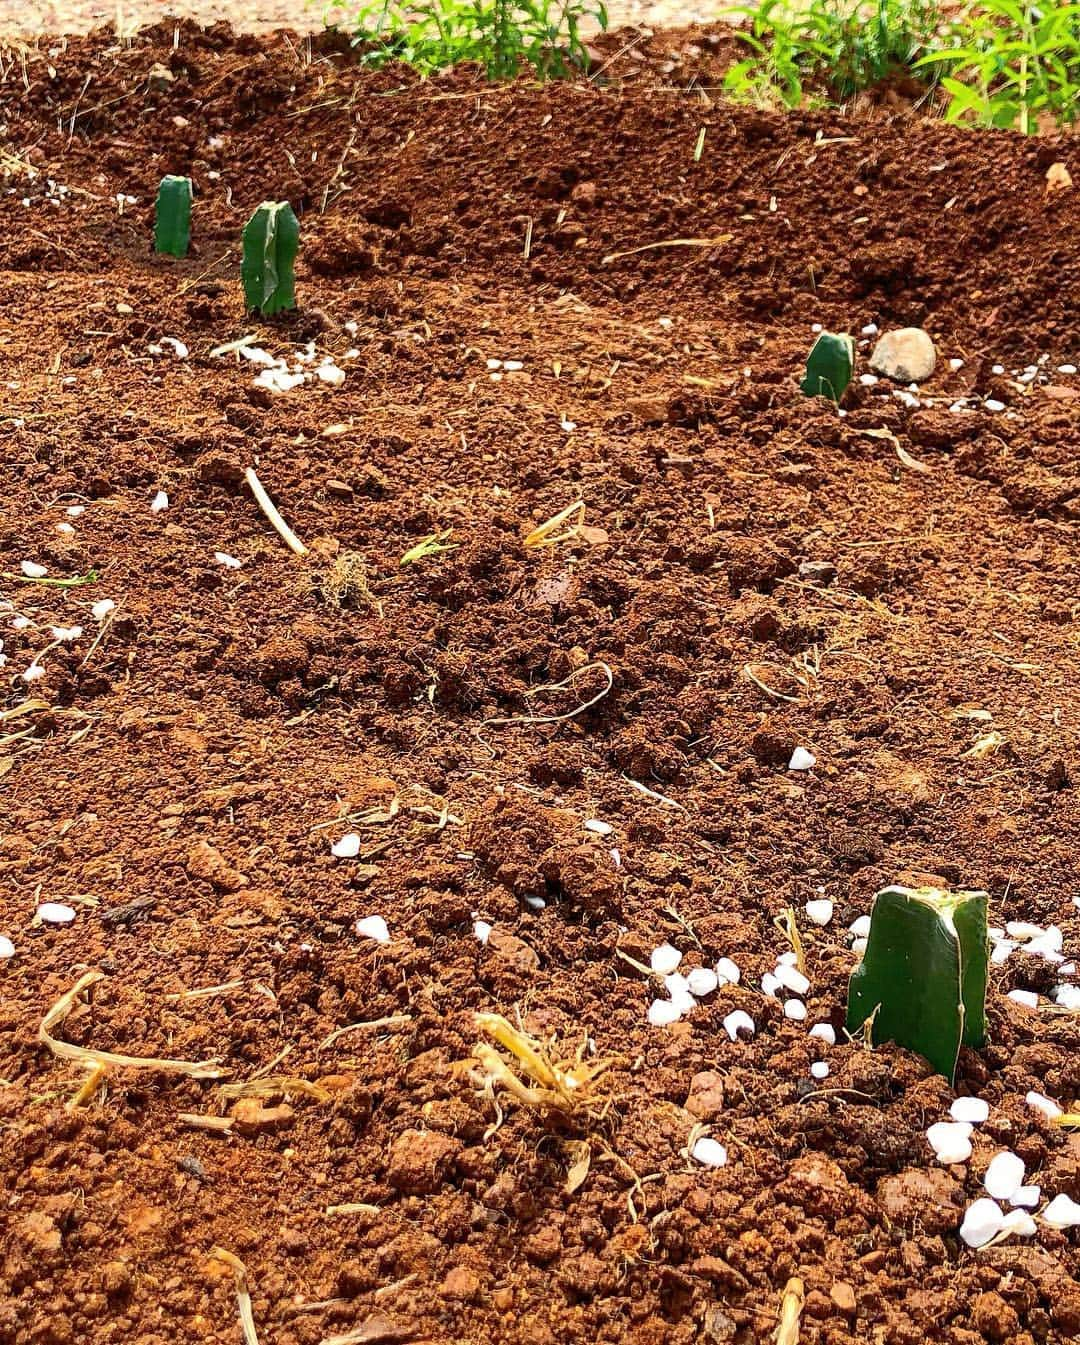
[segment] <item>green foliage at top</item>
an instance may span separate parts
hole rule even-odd
[[[512,79],[527,65],[541,78],[565,77],[588,68],[588,54],[580,31],[583,21],[606,29],[608,16],[603,0],[423,0],[403,4],[396,0],[378,0],[355,7],[352,0],[330,0],[326,24],[352,31],[354,45],[360,48],[364,62],[377,67],[392,61],[403,61],[425,76],[462,63],[473,62],[482,66],[490,80]]]
[[[1080,116],[1080,6],[1047,0],[1040,5],[1007,0],[979,0],[966,6],[949,24],[943,47],[921,57],[916,66],[942,73],[942,86],[949,96],[946,118],[950,121],[970,120],[982,125],[1035,133],[1044,125],[1073,125]]]
[[[725,13],[748,20],[748,27],[737,34],[751,48],[751,55],[728,70],[724,86],[731,95],[761,103],[780,102],[794,108],[813,101],[838,102],[908,70],[933,47],[942,17],[936,0],[808,0],[763,0],[762,5],[731,8]]]
[[[984,126],[1033,132],[1080,121],[1080,3],[1029,3],[1024,0],[972,0],[947,18],[937,0],[764,0],[760,7],[742,6],[725,11],[747,21],[738,34],[751,53],[727,72],[724,86],[731,96],[765,105],[780,103],[789,107],[837,103],[900,75],[922,83],[951,122],[969,121]]]
[[[867,1026],[874,1042],[892,1041],[922,1054],[938,1072],[952,1080],[961,1043],[980,1047],[986,1038],[985,1007],[989,954],[986,892],[893,887],[878,892],[871,914],[870,932],[863,959],[850,978],[846,1029],[853,1037]]]

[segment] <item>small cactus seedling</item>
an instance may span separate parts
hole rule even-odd
[[[268,316],[296,307],[295,299],[293,267],[299,244],[299,223],[288,202],[265,202],[255,210],[243,231],[242,277],[247,310]]]
[[[190,177],[167,175],[161,181],[155,202],[155,252],[184,258],[189,250],[191,226],[192,186]]]
[[[987,928],[987,893],[979,891],[945,891],[933,888],[889,887],[878,893],[872,910],[869,936],[863,959],[850,978],[846,1029],[853,1035],[869,1023],[874,1042],[891,1041],[923,1055],[938,1072],[953,1080],[960,1044],[979,1046],[985,1041],[985,1004],[989,947]]]
[[[839,402],[851,381],[854,365],[854,341],[850,335],[823,332],[818,337],[808,357],[805,376],[800,386],[805,395],[826,397],[835,402]]]

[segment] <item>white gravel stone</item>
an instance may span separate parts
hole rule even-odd
[[[922,383],[931,377],[936,366],[936,351],[932,340],[927,332],[920,328],[909,327],[887,332],[876,344],[870,358],[870,368],[875,372],[902,384]]]
[[[795,994],[802,996],[806,995],[810,988],[810,981],[797,967],[786,965],[778,965],[775,974],[781,985]]]
[[[599,819],[591,818],[584,822],[584,829],[596,835],[605,836],[612,834],[615,828],[612,825]]]
[[[812,1037],[823,1040],[830,1045],[835,1045],[836,1039],[835,1029],[829,1023],[818,1023],[811,1028],[809,1034]]]
[[[388,943],[390,939],[388,927],[384,918],[376,915],[358,919],[355,926],[357,934],[382,944]]]
[[[116,604],[114,600],[110,599],[103,599],[98,602],[93,604],[91,608],[91,614],[97,621],[102,621],[115,610]]]
[[[1039,1001],[1039,997],[1036,992],[1017,989],[1008,992],[1008,998],[1024,1007],[1034,1009],[1038,1007]]]
[[[359,833],[347,833],[331,845],[331,853],[335,858],[350,859],[357,857],[360,851],[362,842]]]
[[[729,958],[723,957],[717,961],[716,968],[717,975],[721,983],[738,984],[741,978],[740,968]]]
[[[959,1231],[961,1239],[970,1247],[975,1248],[983,1246],[1001,1232],[1005,1218],[1004,1213],[994,1201],[984,1197],[976,1200],[965,1212]]]
[[[782,988],[780,980],[774,973],[767,972],[762,976],[761,987],[762,993],[771,998],[777,998],[777,992]]]
[[[696,1006],[696,1001],[689,988],[687,978],[680,973],[676,972],[664,977],[665,987],[673,1004],[678,1008],[681,1014],[690,1013]]]
[[[740,1031],[745,1031],[752,1036],[756,1031],[754,1022],[746,1011],[738,1009],[727,1015],[723,1020],[723,1027],[732,1041],[737,1041]]]
[[[985,1100],[974,1097],[956,1097],[950,1108],[950,1115],[954,1121],[978,1124],[987,1121],[989,1114],[989,1105]]]
[[[721,1167],[727,1164],[728,1154],[726,1148],[716,1140],[708,1136],[703,1136],[696,1141],[690,1153],[694,1160],[708,1167]]]
[[[871,917],[868,915],[862,915],[857,918],[849,927],[850,932],[858,938],[865,938],[869,935],[871,924]]]
[[[1041,1198],[1041,1188],[1037,1185],[1020,1186],[1015,1193],[1009,1198],[1009,1204],[1014,1207],[1019,1207],[1031,1209],[1037,1207]]]
[[[988,1167],[984,1179],[984,1186],[989,1195],[999,1200],[1009,1200],[1024,1183],[1025,1167],[1023,1160],[1012,1151],[1006,1150],[995,1155]]]
[[[999,400],[995,399],[986,399],[984,403],[985,409],[993,413],[1003,412],[1005,409],[1005,404]]]
[[[667,975],[675,971],[682,961],[682,953],[667,941],[653,949],[650,958],[650,967],[653,972],[662,976]]]
[[[0,936],[0,960],[7,960],[13,958],[16,952],[15,946],[11,940],[5,936]]]
[[[807,771],[812,769],[816,764],[817,759],[811,751],[798,745],[792,753],[788,766],[790,771]]]
[[[1042,1212],[1042,1219],[1052,1227],[1065,1228],[1080,1226],[1080,1204],[1066,1194],[1058,1194],[1046,1207]]]
[[[36,562],[28,560],[23,560],[20,564],[20,568],[22,573],[25,577],[33,579],[45,577],[48,572],[46,567]]]
[[[812,899],[805,904],[805,911],[808,918],[812,923],[820,927],[828,925],[833,917],[834,909],[834,903],[829,899]]]
[[[493,926],[487,921],[476,919],[473,924],[473,930],[474,936],[482,945],[486,945],[492,932]]]
[[[1030,1237],[1036,1234],[1037,1228],[1034,1218],[1024,1209],[1013,1209],[1006,1214],[1002,1223],[1002,1233],[1025,1237]]]
[[[783,1011],[786,1018],[796,1021],[804,1021],[807,1016],[807,1010],[805,1005],[801,1000],[794,998],[788,998],[783,1005]]]
[[[169,506],[169,497],[165,491],[159,490],[155,495],[150,504],[150,509],[152,513],[157,513],[165,511]]]
[[[1062,1114],[1062,1109],[1058,1103],[1042,1093],[1032,1090],[1027,1093],[1025,1100],[1027,1105],[1049,1119],[1053,1119]]]
[[[37,917],[44,923],[58,925],[66,925],[72,923],[76,917],[76,911],[70,906],[62,903],[46,902],[39,905],[36,912]]]
[[[1070,984],[1060,984],[1054,988],[1053,996],[1055,1003],[1070,1010],[1080,1009],[1080,987]]]
[[[654,1026],[667,1026],[679,1020],[681,1013],[677,1006],[669,1000],[655,999],[650,1003],[647,1013],[648,1022]]]
[[[692,995],[700,998],[712,994],[719,986],[719,977],[713,969],[705,967],[698,967],[691,970],[686,979],[689,991]]]
[[[828,1063],[823,1061],[818,1061],[811,1064],[810,1069],[811,1076],[816,1080],[823,1080],[828,1077],[830,1070]]]
[[[973,1129],[970,1123],[960,1122],[937,1122],[926,1130],[927,1139],[934,1151],[939,1163],[948,1164],[964,1162],[971,1156],[971,1148],[970,1137]]]

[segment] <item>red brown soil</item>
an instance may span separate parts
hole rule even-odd
[[[1076,195],[1043,201],[1045,167],[1078,147],[907,120],[871,124],[732,109],[687,84],[716,84],[704,37],[665,40],[591,85],[487,88],[465,74],[423,85],[400,69],[365,75],[330,48],[166,26],[119,50],[98,36],[4,63],[0,136],[39,172],[10,177],[0,238],[0,571],[30,559],[98,582],[63,592],[4,579],[5,710],[33,697],[48,708],[1,722],[0,926],[18,949],[0,971],[0,1143],[5,1173],[0,1343],[239,1341],[232,1273],[207,1254],[220,1245],[246,1262],[260,1341],[310,1345],[335,1337],[443,1342],[766,1341],[788,1276],[806,1282],[803,1342],[1063,1342],[1080,1333],[1077,1235],[1051,1231],[972,1254],[955,1234],[993,1150],[1013,1146],[1046,1193],[1080,1195],[1078,1143],[1023,1105],[1030,1088],[1069,1103],[1080,1093],[1077,1019],[1025,1011],[1004,996],[1015,985],[1047,990],[1056,973],[1019,955],[994,974],[990,1046],[964,1056],[956,1086],[992,1102],[970,1165],[934,1173],[924,1127],[945,1115],[953,1091],[903,1050],[824,1046],[755,989],[784,946],[773,918],[823,889],[838,912],[827,930],[805,927],[812,1021],[842,1022],[851,923],[885,882],[916,873],[990,889],[995,917],[1057,921],[1077,951],[1079,406],[1070,387],[1024,388],[990,369],[1077,355],[1080,275]],[[617,1058],[605,1117],[579,1128],[504,1099],[504,1124],[459,1066],[475,1046],[478,1009]],[[794,385],[815,324],[854,330],[925,322],[943,351],[929,411],[856,387],[844,418]],[[234,1081],[283,1072],[324,1087],[241,1107],[231,1137],[188,1126],[180,1114],[229,1115],[217,1083],[117,1070],[87,1107],[66,1106],[83,1075],[37,1042],[41,1016],[89,968],[107,977],[61,1030],[71,1041],[138,1055],[220,1059]],[[301,312],[278,323],[245,319],[238,279],[237,233],[263,197],[289,198],[302,216]],[[616,950],[641,960],[664,937],[686,951],[686,966],[733,955],[744,976],[672,1029],[647,1026],[648,983]],[[252,389],[253,368],[208,351],[249,331],[275,354],[310,339],[350,371],[342,389],[311,385],[269,400]],[[182,263],[149,254],[149,208],[158,178],[175,170],[195,177],[197,251]],[[292,557],[237,480],[250,464],[315,556]],[[335,551],[361,557],[371,595],[334,608],[320,588]],[[524,534],[580,497],[591,537],[526,551]],[[334,818],[396,799],[396,815],[364,826],[360,860],[333,860]],[[570,710],[605,687],[600,670],[546,692],[587,661],[611,668],[612,690],[583,715],[554,724],[488,721]],[[731,1151],[728,1167],[707,1171],[683,1152],[700,1116]],[[87,634],[45,656],[46,677],[28,688],[19,675],[59,623]],[[965,755],[989,725],[955,715],[960,706],[988,710],[1004,744],[983,759]],[[403,568],[403,552],[445,527],[457,549]],[[727,235],[729,243],[603,258],[652,241]],[[947,413],[963,393],[1000,396],[1013,415]],[[730,1043],[720,1020],[740,1006],[758,1022],[753,1043]],[[37,901],[75,904],[72,927],[33,926]],[[339,1026],[396,1015],[405,1024],[320,1045]],[[377,913],[390,924],[387,947],[357,937],[354,920]],[[119,613],[97,645],[89,604],[107,596]],[[587,1136],[593,1167],[572,1195],[565,1177]],[[145,88],[154,60],[177,72],[169,95]],[[799,743],[819,757],[811,776],[783,769]],[[146,349],[163,335],[191,346],[185,362]],[[836,580],[800,578],[802,561],[829,562]],[[486,948],[472,934],[474,912],[496,929]],[[524,362],[493,382],[487,359]],[[822,1086],[807,1071],[823,1055],[833,1070]]]

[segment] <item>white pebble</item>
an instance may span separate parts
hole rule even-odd
[[[664,984],[671,1000],[681,1014],[690,1013],[696,1006],[696,1002],[689,988],[687,978],[680,973],[676,972],[664,977]]]
[[[346,834],[331,845],[331,853],[335,858],[350,859],[358,856],[362,843],[360,834],[354,832]]]
[[[76,919],[76,911],[71,907],[65,904],[46,902],[38,906],[36,914],[41,921],[48,924],[63,925],[69,924]]]
[[[68,517],[72,517],[73,518],[81,516],[86,510],[86,506],[81,504],[69,506],[65,511]]]
[[[689,990],[692,995],[700,998],[711,994],[718,988],[719,978],[716,972],[710,968],[700,967],[693,969],[686,978]]]
[[[73,535],[75,532],[75,528],[70,523],[63,521],[56,525],[56,531],[61,534],[66,535]]]
[[[169,497],[165,491],[159,490],[155,495],[150,505],[150,509],[152,513],[157,513],[162,512],[169,507]]]
[[[972,1154],[970,1139],[973,1127],[967,1122],[937,1122],[929,1127],[926,1132],[927,1138],[939,1161],[944,1164],[952,1164],[966,1161]]]
[[[719,981],[722,983],[738,984],[741,978],[741,973],[738,967],[730,958],[722,957],[717,961],[716,970]]]
[[[879,326],[875,323],[868,323],[861,330],[861,335],[867,337],[871,337],[879,333]]]
[[[998,376],[1002,375],[1006,372],[1005,367],[999,364],[996,364],[991,367],[991,374]]]
[[[786,1018],[796,1021],[802,1021],[806,1019],[807,1015],[807,1010],[805,1005],[800,999],[790,998],[783,1003],[783,1011]]]
[[[994,965],[1003,965],[1011,954],[1019,945],[1016,941],[1008,939],[1002,939],[995,942],[992,949],[990,961]]]
[[[986,1121],[989,1115],[989,1105],[985,1100],[973,1097],[962,1096],[955,1099],[950,1108],[950,1115],[954,1121],[978,1124]]]
[[[380,916],[370,916],[358,920],[355,926],[356,932],[362,936],[382,944],[388,943],[390,939],[388,927],[384,918]]]
[[[1017,989],[1008,992],[1008,998],[1016,1003],[1028,1008],[1034,1009],[1038,1007],[1039,1001],[1039,997],[1036,992]]]
[[[834,903],[829,899],[815,899],[807,902],[804,909],[809,920],[814,924],[821,927],[828,925],[832,918],[834,910]]]
[[[103,599],[95,603],[91,608],[91,614],[96,620],[101,621],[111,614],[115,609],[116,605],[115,601],[111,599]]]
[[[1057,366],[1057,373],[1068,375],[1073,375],[1077,373],[1077,366],[1070,363]]]
[[[650,966],[652,971],[659,975],[666,975],[674,972],[681,962],[682,954],[667,941],[653,949],[650,958]]]
[[[605,836],[612,834],[614,830],[612,825],[599,819],[591,818],[584,822],[584,829],[594,834]]]
[[[822,332],[823,328],[822,323],[815,323],[811,325],[811,332],[817,334]]]
[[[823,1061],[818,1061],[811,1064],[810,1069],[811,1076],[816,1080],[823,1080],[828,1077],[830,1070],[828,1063]]]
[[[732,1041],[736,1041],[741,1030],[753,1035],[756,1029],[753,1021],[747,1012],[740,1009],[728,1014],[723,1020],[723,1027]]]
[[[852,951],[858,956],[862,956],[865,952],[868,945],[868,939],[864,937],[856,937],[852,944]]]
[[[317,376],[319,380],[333,387],[339,387],[343,385],[346,379],[346,372],[332,363],[328,363],[319,366],[316,371]]]
[[[1025,1209],[1014,1209],[1005,1215],[1002,1224],[1001,1233],[1006,1234],[1013,1234],[1023,1237],[1030,1237],[1036,1235],[1037,1227],[1033,1218]]]
[[[984,1245],[1000,1233],[1006,1216],[995,1202],[985,1197],[977,1200],[966,1210],[959,1230],[961,1239],[970,1247],[977,1248]]]
[[[1010,1205],[1014,1207],[1031,1208],[1037,1207],[1041,1198],[1041,1189],[1038,1185],[1020,1186],[1009,1199]]]
[[[1052,1227],[1061,1228],[1074,1227],[1080,1225],[1080,1205],[1066,1194],[1058,1194],[1046,1207],[1042,1212],[1042,1219]]]
[[[502,360],[495,358],[488,358],[486,361],[486,366],[489,371],[497,370],[502,368]]]
[[[61,643],[72,643],[79,639],[83,633],[81,626],[76,625],[71,627],[51,627],[50,630],[53,639]]]
[[[19,615],[12,619],[11,625],[13,629],[21,631],[27,628],[32,624],[29,618]]]
[[[21,675],[22,680],[27,683],[32,683],[44,677],[45,671],[44,667],[40,664],[35,662],[28,666],[27,668]]]
[[[955,372],[958,371],[964,367],[964,360],[954,357],[949,360],[949,366],[951,370]]]
[[[813,753],[805,748],[799,746],[794,749],[788,764],[788,769],[792,771],[807,771],[813,768],[817,760]]]
[[[991,1161],[984,1177],[984,1186],[989,1195],[999,1200],[1007,1200],[1024,1184],[1025,1168],[1023,1160],[1013,1152],[1006,1150],[996,1154]]]
[[[23,560],[20,566],[22,574],[26,577],[34,579],[45,577],[48,573],[47,568],[39,563],[27,560]]]
[[[727,1163],[728,1155],[726,1148],[716,1140],[707,1136],[703,1136],[696,1141],[691,1151],[691,1157],[705,1166],[714,1167],[722,1167]]]
[[[473,925],[473,932],[476,939],[483,945],[487,944],[491,934],[493,927],[489,922],[479,919],[475,919]]]
[[[775,998],[779,989],[781,988],[781,983],[778,977],[773,973],[766,972],[762,977],[761,984],[761,989],[762,993],[771,998]]]
[[[237,569],[241,568],[241,561],[224,552],[216,551],[213,556],[217,562],[228,569]]]
[[[538,911],[546,909],[547,904],[546,899],[533,895],[531,896],[525,896],[523,899],[525,903],[530,909]]]
[[[647,1013],[648,1022],[654,1026],[666,1026],[678,1021],[681,1017],[681,1013],[677,1006],[669,1000],[655,999],[650,1003]]]
[[[5,936],[0,936],[0,960],[7,960],[14,957],[16,950],[14,945],[10,939]]]
[[[1001,412],[1005,410],[1005,404],[996,399],[985,399],[984,406],[987,411],[995,413]]]
[[[1009,921],[1006,925],[1006,933],[1015,939],[1029,939],[1041,936],[1044,932],[1044,928],[1039,925],[1023,921]]]
[[[1054,1100],[1039,1092],[1032,1090],[1027,1093],[1025,1100],[1028,1106],[1039,1112],[1049,1119],[1053,1119],[1062,1114],[1062,1108]]]
[[[859,938],[865,938],[869,935],[871,924],[871,917],[868,915],[862,915],[855,920],[849,927],[850,933]]]
[[[870,373],[864,373],[859,376],[859,382],[864,386],[873,386],[877,384],[879,380],[877,375]]]
[[[810,987],[810,980],[795,967],[786,965],[778,965],[775,974],[781,985],[797,995],[806,995]]]
[[[798,956],[792,949],[781,954],[777,960],[777,967],[784,966],[796,966],[798,961]]]
[[[828,1023],[819,1023],[810,1028],[809,1036],[820,1039],[831,1045],[835,1045],[836,1039],[835,1029]]]
[[[1055,987],[1053,994],[1054,1002],[1069,1010],[1080,1009],[1080,987],[1068,984],[1062,984]]]
[[[510,359],[503,361],[503,369],[509,372],[515,372],[523,370],[524,366],[523,362],[519,360]]]

